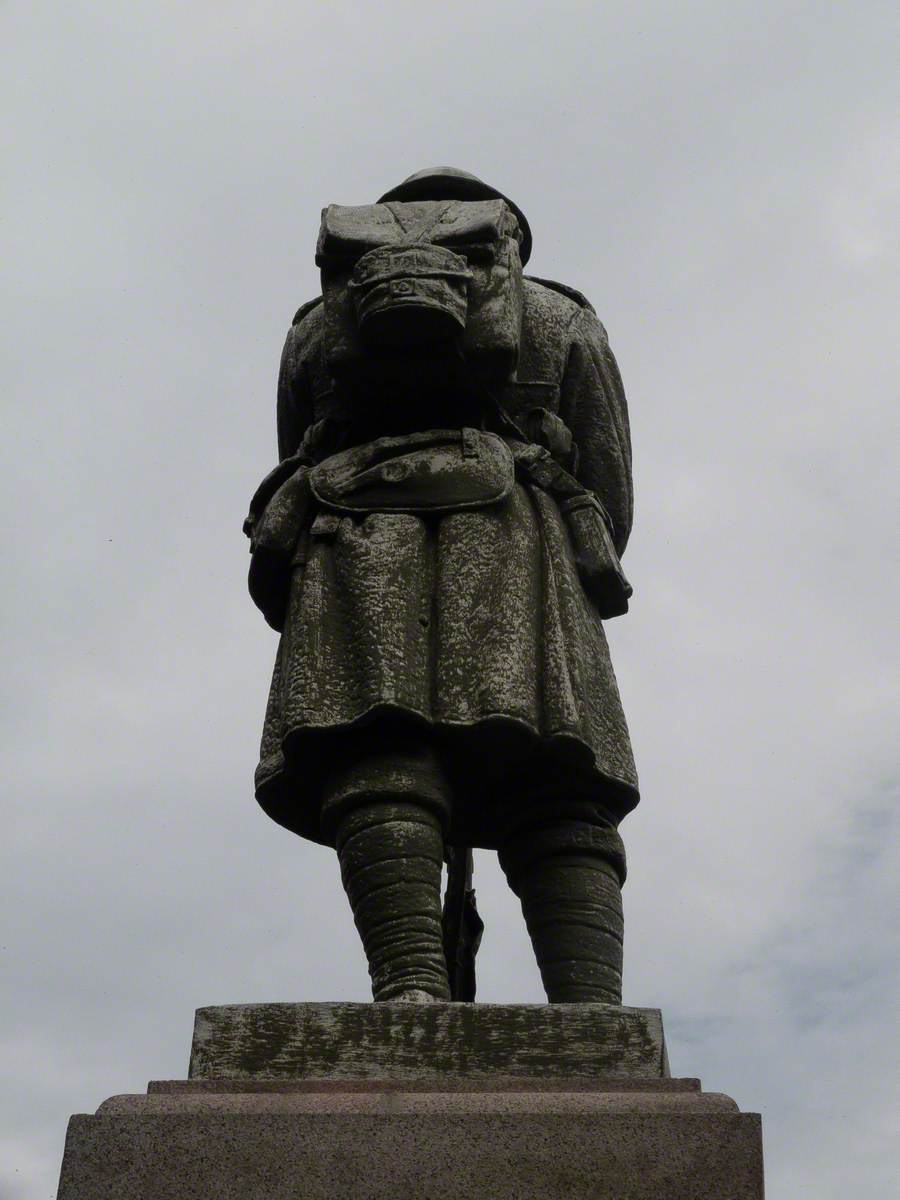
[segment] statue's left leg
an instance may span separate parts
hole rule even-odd
[[[545,811],[514,831],[499,851],[499,859],[512,889],[519,897],[548,999],[552,1002],[584,1002],[621,1003],[623,931],[621,884],[624,877],[624,849],[614,823],[600,812],[594,819],[560,819]]]

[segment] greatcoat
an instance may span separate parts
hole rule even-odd
[[[554,499],[538,486],[519,480],[509,498],[492,507],[427,516],[379,511],[357,517],[311,512],[292,559],[256,778],[257,799],[272,818],[312,840],[329,841],[319,822],[323,782],[333,764],[352,756],[362,734],[383,731],[425,738],[439,747],[453,781],[457,808],[451,839],[473,846],[497,847],[499,809],[530,800],[529,780],[543,779],[543,793],[600,805],[617,820],[636,805],[639,791],[630,742],[601,618],[581,586],[566,526]],[[526,277],[522,332],[516,380],[491,387],[498,405],[534,441],[550,436],[548,447],[599,498],[612,520],[616,550],[623,552],[632,524],[631,450],[627,410],[621,379],[603,327],[586,300],[572,289]],[[483,399],[457,396],[451,376],[410,403],[390,409],[335,385],[324,367],[322,305],[316,302],[301,308],[287,336],[278,382],[279,457],[319,461],[341,448],[410,426],[425,429],[481,422],[496,429],[497,419]]]

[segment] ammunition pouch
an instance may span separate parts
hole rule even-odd
[[[250,539],[251,563],[248,579],[248,586],[252,599],[273,628],[280,630],[283,624],[292,567],[307,521],[310,507],[309,468],[294,458],[283,461],[263,482],[252,500],[249,514],[244,524],[244,531]]]
[[[593,493],[585,491],[582,496],[564,498],[559,503],[559,508],[566,522],[577,568],[585,591],[597,608],[601,618],[607,619],[628,612],[628,603],[633,590],[624,574],[619,558],[614,546],[605,510]]]
[[[545,491],[555,499],[566,525],[575,561],[583,588],[604,620],[626,613],[633,590],[624,573],[613,540],[612,522],[598,497],[582,485],[552,457],[547,450],[539,446],[518,444],[513,450],[517,472],[520,477]]]

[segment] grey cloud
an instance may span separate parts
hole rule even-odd
[[[630,855],[626,1000],[664,1008],[674,1069],[764,1112],[769,1196],[880,1199],[895,1190],[896,1046],[897,411],[896,368],[897,23],[893,5],[507,3],[454,5],[158,5],[6,5],[5,137],[13,156],[7,198],[9,301],[3,314],[8,406],[3,478],[7,541],[5,730],[3,1094],[0,1189],[13,1200],[52,1196],[67,1116],[154,1078],[184,1075],[193,1007],[252,999],[367,998],[365,971],[331,856],[269,824],[252,803],[251,778],[274,644],[244,592],[243,505],[274,457],[274,375],[285,329],[296,304],[318,290],[312,250],[321,205],[366,200],[422,164],[452,161],[491,178],[523,204],[535,232],[534,269],[586,290],[608,326],[630,396],[639,516],[627,559],[637,601],[609,632],[641,770],[645,801],[623,828]],[[479,855],[477,884],[488,927],[480,969],[482,998],[536,1000],[542,995],[519,914],[490,855]]]

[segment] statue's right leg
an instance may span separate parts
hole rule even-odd
[[[446,785],[428,752],[416,749],[370,752],[333,776],[322,815],[330,820],[344,884],[367,957],[374,1000],[411,1000],[450,999],[441,923],[441,882],[448,797]]]

